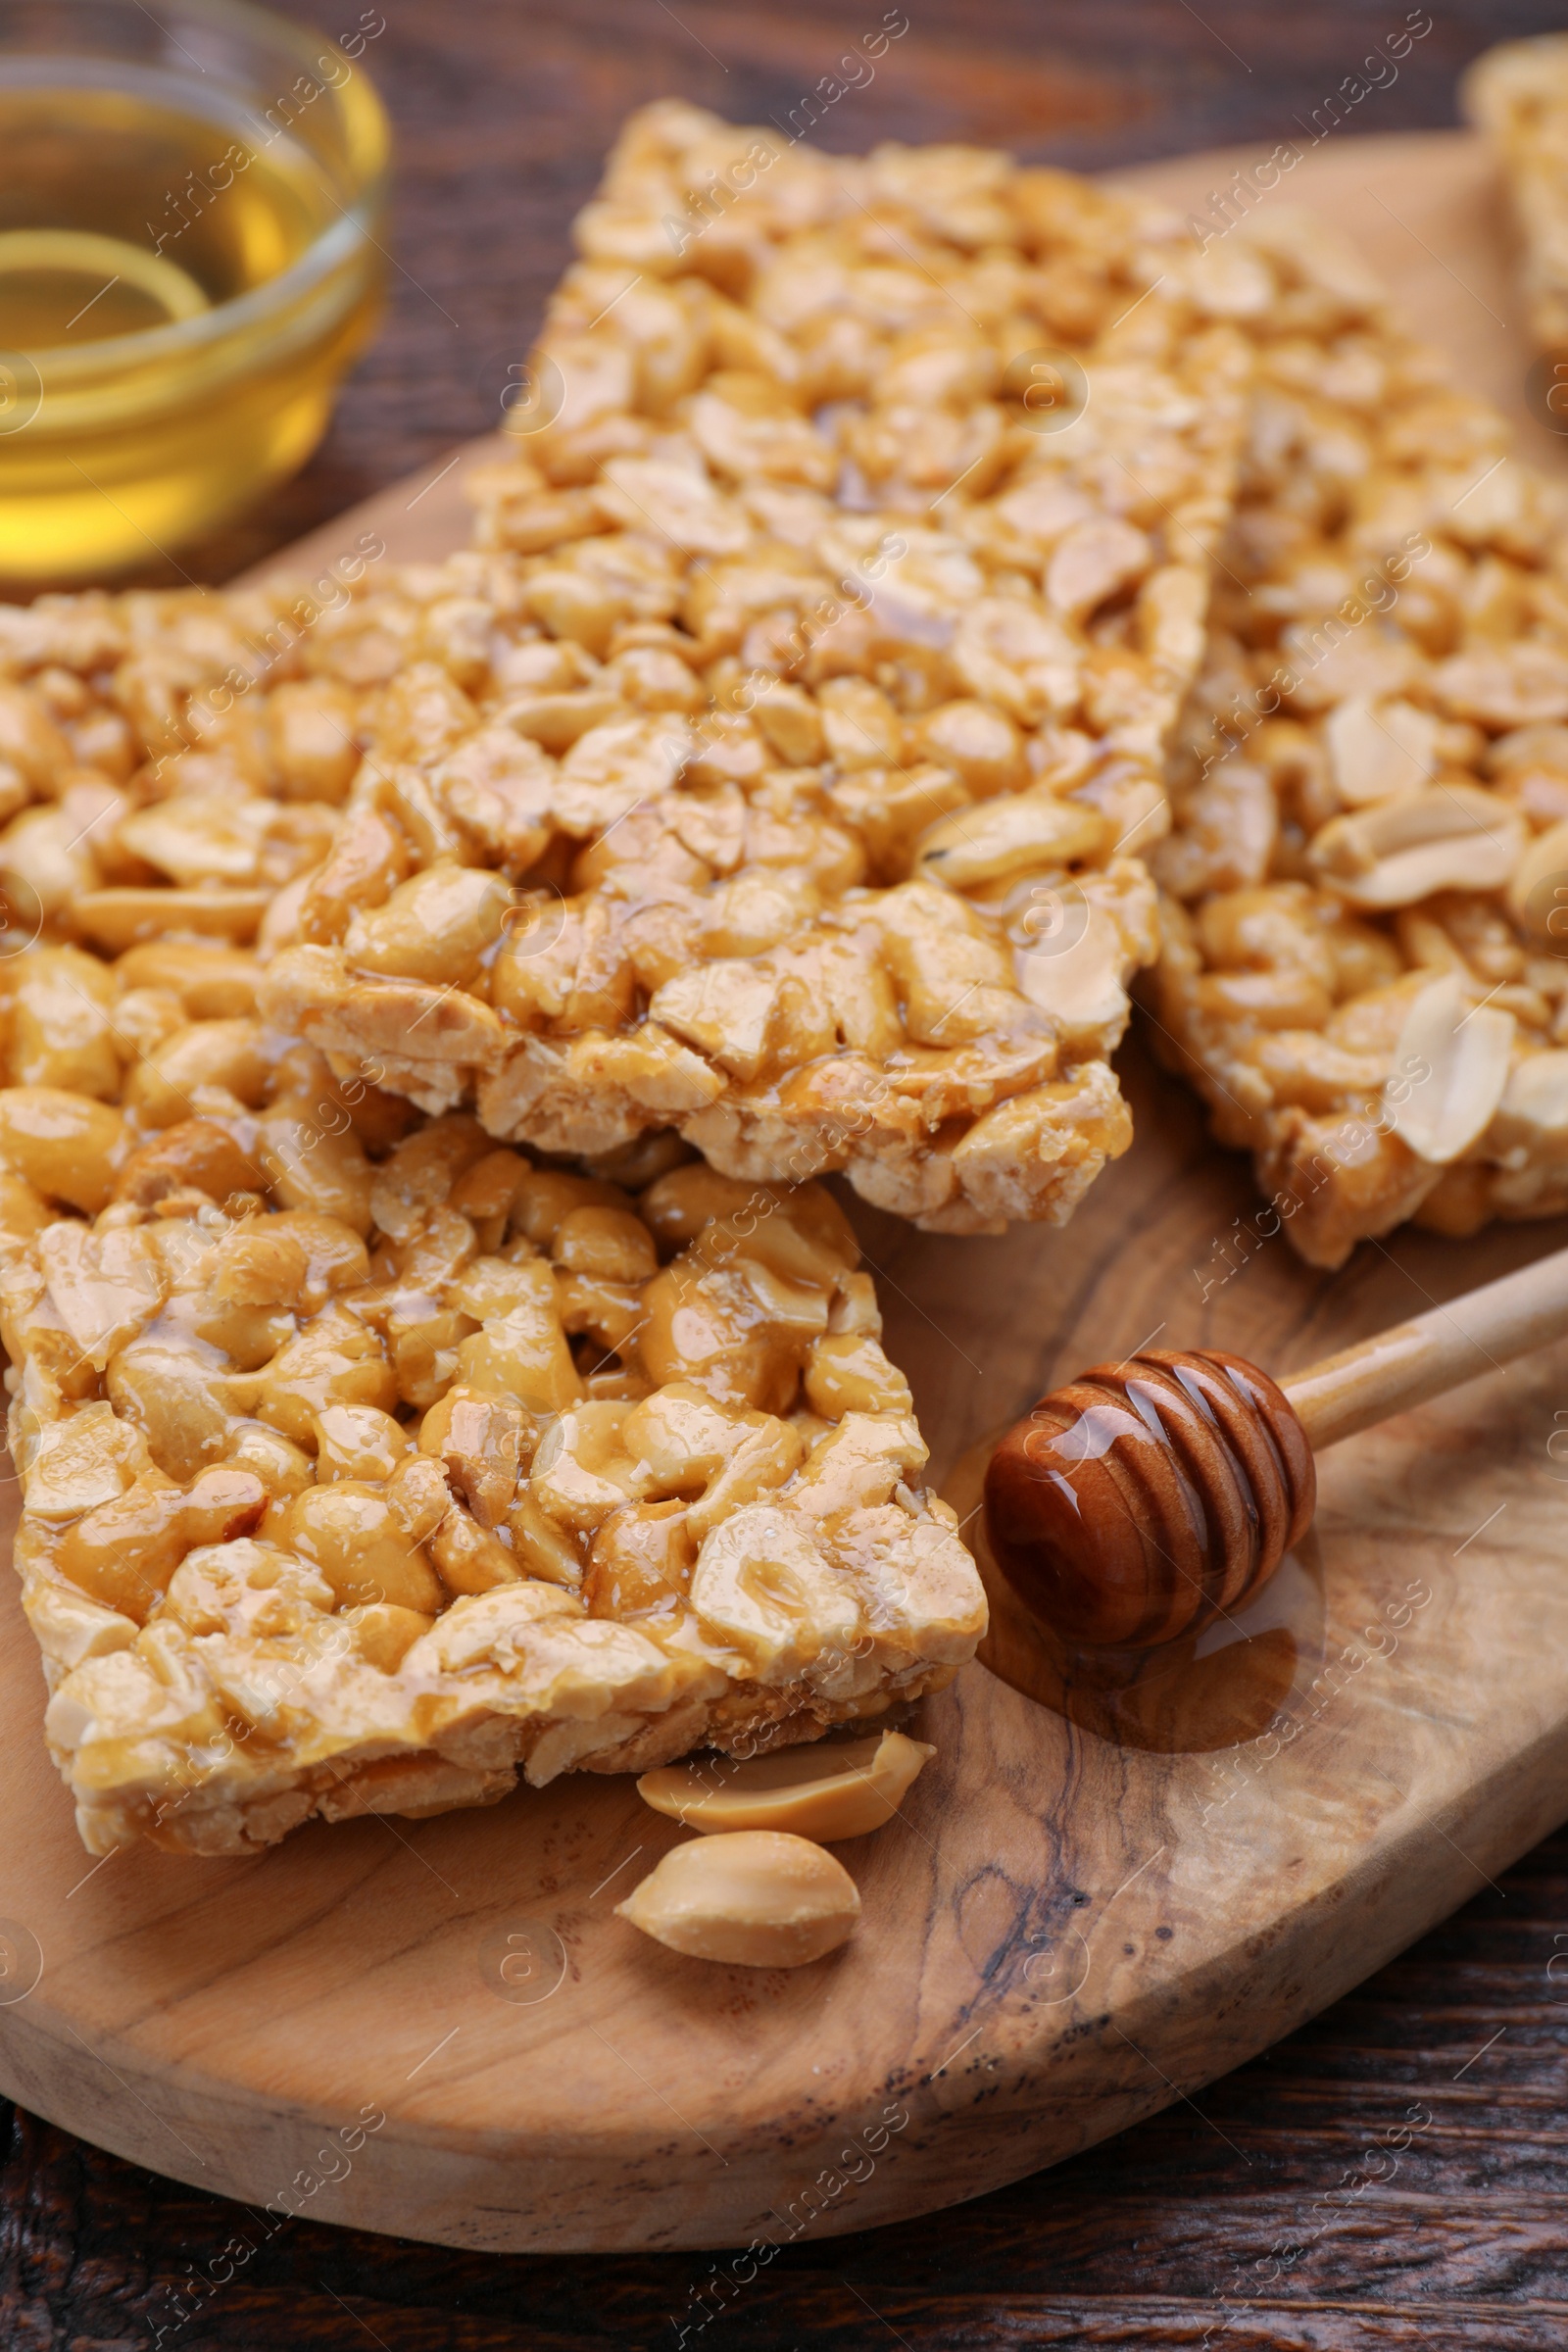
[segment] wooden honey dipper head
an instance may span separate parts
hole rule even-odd
[[[985,1479],[985,1529],[998,1566],[1028,1609],[1075,1644],[1144,1646],[1173,1640],[1247,1605],[1310,1525],[1317,1489],[1312,1453],[1568,1332],[1568,1250],[1357,1345],[1280,1384],[1240,1357],[1209,1350],[1148,1350],[1092,1371],[1043,1399],[996,1446]]]
[[[1306,1433],[1281,1389],[1253,1365],[1219,1351],[1160,1349],[1094,1369],[1043,1399],[1000,1444],[988,1468],[985,1492],[987,1533],[999,1567],[1029,1609],[1077,1643],[1140,1646],[1163,1642],[1244,1605],[1310,1526],[1316,1495],[1315,1465]]]

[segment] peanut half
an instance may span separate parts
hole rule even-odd
[[[673,1847],[615,1910],[645,1934],[686,1956],[756,1967],[793,1967],[815,1961],[847,1941],[860,1915],[860,1899],[853,1879],[830,1854],[805,1838],[773,1831],[745,1831],[724,1837],[702,1838]]]
[[[825,1841],[857,1838],[883,1827],[891,1819],[935,1748],[896,1731],[860,1740],[761,1756],[738,1764],[727,1758],[693,1759],[642,1775],[638,1791],[652,1807],[705,1834],[773,1831]]]

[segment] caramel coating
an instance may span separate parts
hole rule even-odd
[[[1088,1644],[1148,1645],[1175,1639],[1246,1604],[1310,1525],[1315,1501],[1315,1466],[1305,1432],[1282,1390],[1253,1364],[1219,1351],[1160,1349],[1094,1369],[1043,1399],[1006,1434],[991,1459],[985,1485],[986,1527],[997,1563],[1026,1605],[1066,1639]]]

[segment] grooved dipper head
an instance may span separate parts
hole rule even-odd
[[[1077,1643],[1142,1646],[1176,1639],[1247,1604],[1312,1522],[1316,1470],[1305,1432],[1282,1390],[1254,1365],[1220,1351],[1159,1349],[1093,1370],[1043,1399],[1007,1433],[992,1456],[985,1482],[986,1528],[997,1563],[1026,1606],[1064,1638]]]

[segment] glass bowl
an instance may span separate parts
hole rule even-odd
[[[361,59],[385,23],[372,7],[334,41],[238,0],[161,0],[155,15],[135,0],[0,0],[0,583],[29,585],[103,577],[164,557],[243,508],[304,464],[324,431],[340,378],[368,339],[379,310],[385,263],[381,235],[390,155],[389,125]]]

